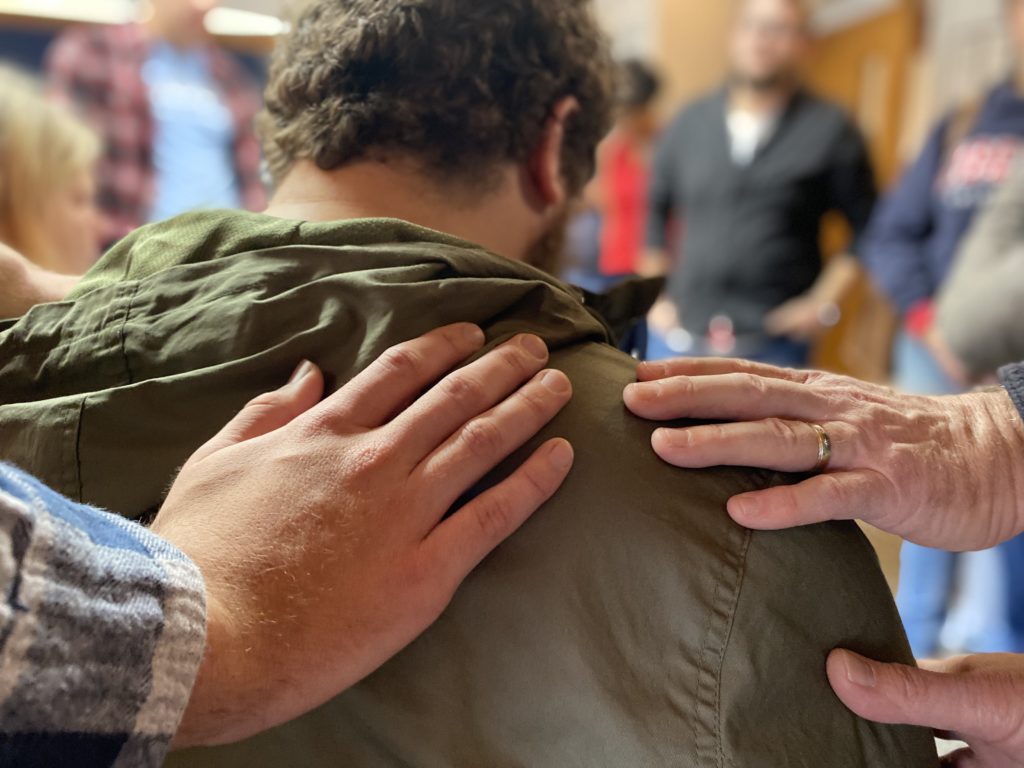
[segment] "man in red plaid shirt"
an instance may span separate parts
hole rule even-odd
[[[262,104],[256,83],[233,56],[219,48],[207,35],[202,20],[215,3],[211,0],[151,0],[146,20],[128,25],[72,28],[61,36],[48,53],[47,66],[51,93],[77,110],[104,138],[106,149],[99,168],[99,203],[107,217],[106,242],[113,243],[142,224],[199,208],[243,208],[261,211],[267,202],[261,175],[261,154],[252,121]]]

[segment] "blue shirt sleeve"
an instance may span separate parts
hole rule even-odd
[[[205,588],[197,567],[176,549],[141,526],[93,508],[75,504],[10,466],[0,464],[0,692],[0,765],[70,765],[100,768],[117,764],[146,767],[162,765],[187,704],[203,653],[206,627]]]
[[[1023,420],[1024,418],[1024,363],[1003,368],[1000,373],[1000,378],[1021,414]]]
[[[930,298],[933,290],[929,277],[926,247],[934,228],[933,213],[934,188],[941,169],[947,125],[945,120],[933,132],[923,150],[914,163],[905,173],[898,184],[879,206],[863,245],[863,258],[875,283],[894,304],[904,314],[920,301]]]

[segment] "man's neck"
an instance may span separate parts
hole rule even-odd
[[[308,161],[299,162],[288,174],[273,197],[266,213],[279,218],[307,221],[335,221],[362,218],[395,218],[448,234],[480,245],[493,252],[511,259],[523,260],[536,237],[529,224],[515,215],[518,208],[512,201],[518,179],[512,169],[497,191],[475,196],[461,190],[456,193],[430,181],[407,164],[366,160],[350,164],[330,172],[322,171]]]
[[[757,115],[771,115],[780,113],[792,98],[795,92],[795,87],[790,85],[782,85],[770,88],[757,88],[747,85],[735,84],[730,87],[729,94],[729,103],[731,109],[742,111]]]

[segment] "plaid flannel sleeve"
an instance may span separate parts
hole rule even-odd
[[[1021,414],[1024,419],[1024,363],[1017,365],[1007,366],[1001,370],[1000,375],[1002,382],[1006,388]]]
[[[205,586],[197,567],[176,549],[137,524],[67,500],[16,469],[0,463],[0,731],[0,765],[37,766],[161,766],[186,706],[205,647]]]

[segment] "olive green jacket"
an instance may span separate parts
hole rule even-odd
[[[934,768],[934,742],[925,730],[869,724],[848,712],[832,694],[824,673],[827,653],[841,645],[884,660],[912,662],[904,635],[873,551],[854,525],[836,524],[778,533],[752,533],[734,525],[723,510],[729,496],[783,480],[754,470],[681,471],[659,462],[648,446],[653,426],[629,415],[620,400],[623,387],[635,378],[633,361],[610,346],[610,326],[581,301],[580,294],[532,269],[441,234],[389,219],[313,225],[250,214],[194,214],[135,233],[106,256],[67,303],[39,307],[0,334],[0,458],[19,464],[71,497],[138,518],[156,509],[177,467],[252,396],[280,385],[302,357],[318,362],[340,385],[394,343],[456,320],[479,323],[494,344],[524,330],[541,334],[553,349],[552,363],[572,378],[576,396],[566,411],[525,450],[556,434],[572,440],[578,462],[560,493],[468,579],[438,624],[365,682],[301,719],[236,746],[177,754],[175,766],[414,766],[418,768],[658,766],[757,768]],[[489,480],[502,477],[525,455],[521,452]]]

